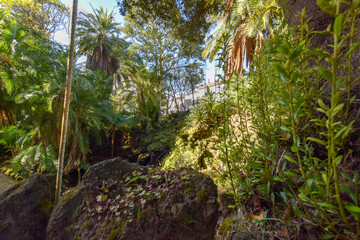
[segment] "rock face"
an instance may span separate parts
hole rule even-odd
[[[83,183],[63,196],[61,202],[52,212],[47,231],[47,239],[115,239],[138,240],[163,240],[168,239],[207,240],[214,239],[216,225],[218,217],[217,187],[210,178],[191,169],[182,169],[175,171],[165,171],[154,168],[142,168],[136,164],[132,164],[120,159],[116,158],[95,165],[85,174]]]
[[[46,234],[46,239],[73,239],[73,235],[72,229],[76,222],[82,212],[82,207],[85,201],[91,200],[96,191],[99,191],[99,187],[101,187],[103,182],[110,179],[119,180],[126,174],[132,172],[140,166],[128,162],[119,158],[112,159],[103,161],[90,167],[83,177],[83,181],[81,185],[72,189],[63,195],[59,204],[53,210],[50,217],[49,223],[47,227]]]
[[[226,218],[231,216],[231,215],[234,211],[234,209],[229,206],[235,206],[236,204],[234,197],[232,194],[224,192],[223,192],[219,194],[219,199],[221,212],[223,217]]]
[[[52,207],[51,202],[51,196],[49,184],[40,174],[36,173],[24,183],[16,185],[5,192],[0,197],[0,238],[3,240],[12,240],[16,239],[29,240],[38,240],[45,239],[46,228],[50,212]]]

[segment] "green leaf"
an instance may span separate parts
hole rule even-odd
[[[327,173],[323,172],[322,174],[322,178],[325,184],[326,183],[327,183],[328,178],[327,177]]]
[[[331,71],[327,68],[321,67],[317,67],[315,68],[323,78],[329,82],[332,82],[332,75]]]
[[[322,238],[326,240],[329,239],[334,238],[334,235],[330,234],[324,234],[323,233]]]
[[[331,113],[332,116],[335,116],[339,111],[343,109],[344,105],[345,104],[340,104],[336,106]]]
[[[287,55],[288,55],[289,51],[289,49],[284,46],[280,46],[276,48],[276,51],[282,54]]]
[[[302,50],[302,45],[299,46],[294,48],[291,53],[290,56],[290,61],[293,61],[301,54]]]
[[[343,58],[345,58],[352,54],[360,45],[360,41],[358,42],[357,42],[351,46],[349,50],[348,49],[348,53],[347,51]]]
[[[289,127],[285,126],[281,126],[280,128],[286,132],[292,132],[292,131]]]
[[[328,111],[327,111],[322,108],[316,108],[316,110],[325,114],[326,115],[328,115]]]
[[[127,185],[135,181],[140,178],[140,176],[136,176],[132,178],[125,184]]]
[[[304,103],[305,97],[303,94],[302,96],[300,96],[298,100],[296,102],[294,106],[294,109],[297,109]],[[301,110],[300,108],[299,110]]]
[[[288,103],[282,100],[277,100],[277,102],[285,106],[289,105],[288,104]]]
[[[319,6],[322,11],[326,13],[334,16],[336,13],[335,7],[331,4],[329,0],[317,0],[317,5]]]
[[[318,50],[314,49],[316,50],[313,49],[313,50],[308,51],[309,54],[322,57],[328,57],[331,55],[327,52],[326,52]]]
[[[342,85],[345,80],[345,79],[346,78],[342,77],[340,78],[336,81],[336,85],[335,88],[337,89]]]
[[[339,186],[341,191],[344,192],[348,193],[353,202],[357,201],[356,200],[356,197],[355,192],[350,189],[350,187],[344,184],[340,183]]]
[[[341,134],[347,130],[349,126],[344,126],[342,129],[337,132],[334,138],[335,139],[336,139],[341,136]]]
[[[287,75],[286,71],[284,69],[281,65],[277,64],[273,64],[273,68],[279,73],[281,74],[279,75],[283,75],[285,79],[282,80],[285,81],[286,81]]]
[[[343,15],[342,13],[338,15],[335,20],[333,29],[335,34],[339,36],[341,33],[343,29],[344,25],[344,13]]]
[[[323,140],[317,138],[309,137],[306,139],[309,140],[325,146],[328,144]]]
[[[319,202],[319,206],[329,209],[337,209],[337,206],[334,205],[330,203],[325,202],[321,202],[320,204]]]
[[[107,195],[101,193],[101,194],[96,197],[96,199],[98,202],[102,202],[106,200],[108,197]]]
[[[343,139],[348,136],[349,132],[352,130],[352,126],[354,122],[354,120],[347,125],[350,127],[348,127],[342,136]]]
[[[299,198],[309,201],[310,203],[311,201],[309,197],[308,197],[303,193],[300,193],[298,194]]]
[[[299,164],[290,156],[286,155],[284,155],[284,158],[288,160],[288,161],[297,165]]]
[[[288,92],[286,90],[282,89],[280,89],[280,93],[283,99],[285,100],[289,100],[290,97],[289,96]]]
[[[343,158],[343,157],[344,156],[340,155],[336,157],[334,161],[335,161],[335,165],[338,166],[341,162]]]
[[[291,151],[295,153],[297,153],[299,150],[297,146],[293,145],[292,147],[291,145]]]
[[[334,62],[333,58],[329,57],[326,57],[325,60],[327,62],[331,65],[335,64],[334,63]]]
[[[360,207],[359,207],[355,205],[349,205],[345,206],[348,211],[355,213],[360,213]]]

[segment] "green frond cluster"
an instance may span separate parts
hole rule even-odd
[[[118,68],[118,60],[116,59],[114,50],[119,49],[124,49],[128,46],[127,42],[119,37],[120,30],[119,25],[115,20],[113,11],[108,13],[108,10],[101,7],[100,9],[96,9],[92,8],[93,13],[80,13],[80,18],[78,22],[77,34],[78,36],[79,54],[85,54],[87,57],[87,62],[91,70],[101,69],[109,74],[114,73]]]
[[[260,0],[245,1],[239,0],[235,1],[228,1],[228,9],[224,14],[222,22],[218,24],[218,28],[211,36],[203,53],[203,58],[209,58],[212,62],[218,54],[221,56],[221,60],[225,60],[226,64],[225,75],[234,72],[242,73],[244,67],[247,68],[252,64],[253,55],[256,54],[264,38],[271,36],[273,29],[273,22],[277,21],[274,14],[277,9],[277,5],[275,0],[268,1]]]

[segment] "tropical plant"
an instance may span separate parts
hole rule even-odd
[[[114,13],[112,12],[108,13],[108,11],[101,7],[100,9],[92,9],[94,13],[80,13],[78,24],[77,42],[79,46],[79,53],[87,56],[88,67],[92,70],[99,69],[108,73],[109,74],[115,73],[119,66],[118,57],[116,54],[119,49],[125,49],[128,45],[125,40],[121,39],[119,36],[119,24],[115,22]]]
[[[226,0],[226,6],[221,23],[217,30],[212,34],[203,54],[203,58],[208,58],[212,61],[215,59],[219,51],[222,50],[222,57],[225,62],[225,74],[236,72],[242,74],[244,66],[248,67],[252,64],[253,54],[258,54],[261,47],[262,38],[263,39],[272,35],[274,28],[276,14],[279,12],[275,0],[268,1],[260,0]]]

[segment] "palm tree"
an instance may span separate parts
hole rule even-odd
[[[203,54],[203,58],[207,57],[212,61],[216,58],[217,54],[222,50],[221,57],[224,62],[225,60],[225,75],[234,72],[242,73],[243,69],[243,62],[246,61],[246,65],[250,66],[253,58],[253,54],[256,54],[261,46],[261,40],[267,36],[271,36],[273,31],[274,12],[277,10],[276,0],[227,0],[225,11],[223,14],[221,25],[213,35],[213,38],[209,41]]]
[[[79,54],[86,54],[88,66],[91,70],[99,69],[110,74],[114,73],[118,67],[118,61],[116,57],[116,50],[125,48],[127,45],[126,41],[119,37],[119,24],[115,22],[114,14],[113,11],[109,13],[101,7],[99,9],[93,10],[93,13],[81,13],[80,19],[78,23],[78,36]]]

